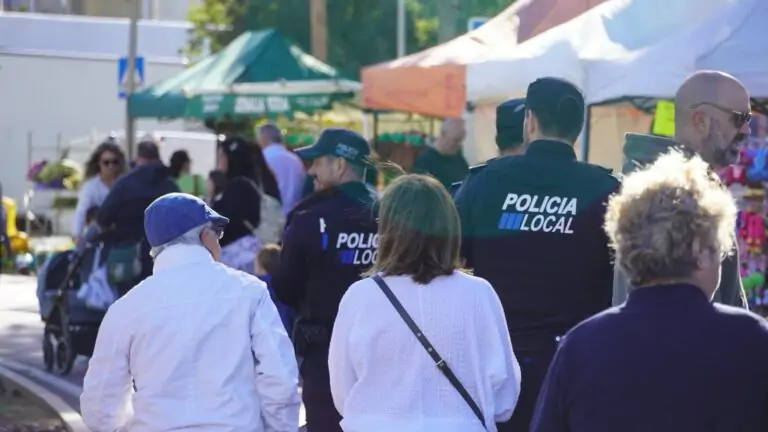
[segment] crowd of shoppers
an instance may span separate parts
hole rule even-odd
[[[733,236],[736,208],[733,199],[711,172],[734,161],[750,119],[749,94],[733,76],[707,70],[688,77],[676,96],[676,137],[671,141],[631,135],[624,150],[635,159],[621,181],[607,169],[577,161],[574,146],[583,128],[586,105],[581,90],[561,79],[543,77],[530,84],[526,98],[506,101],[497,107],[497,142],[500,156],[459,175],[458,170],[419,169],[427,174],[400,175],[380,195],[364,182],[371,165],[370,146],[362,136],[345,129],[325,129],[313,145],[290,153],[274,126],[261,127],[257,144],[234,136],[219,140],[219,169],[208,176],[209,203],[186,194],[168,194],[154,201],[144,214],[144,228],[156,272],[107,311],[81,399],[84,418],[94,431],[191,429],[249,431],[296,431],[299,376],[309,432],[416,431],[606,432],[611,431],[764,431],[768,426],[764,411],[768,382],[761,360],[768,360],[768,324],[745,309]],[[456,160],[463,124],[447,120],[437,147],[423,162]],[[260,239],[266,219],[279,221],[287,214],[279,245]],[[315,191],[299,202],[304,160]]]
[[[155,139],[148,137],[137,144],[137,156],[134,162],[134,168],[116,181],[95,214],[94,220],[101,233],[101,239],[111,245],[107,258],[107,270],[111,281],[119,293],[124,293],[137,283],[151,275],[153,265],[149,252],[150,248],[144,233],[144,211],[150,203],[159,197],[172,192],[178,192],[178,185],[171,179],[169,170],[160,159],[159,143]]]

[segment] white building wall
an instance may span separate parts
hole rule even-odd
[[[29,186],[25,178],[30,161],[55,158],[57,142],[63,148],[73,140],[98,131],[95,141],[102,139],[106,131],[125,129],[125,101],[118,99],[118,58],[125,55],[127,44],[127,20],[53,15],[0,13],[0,180],[4,187],[3,193],[16,199],[22,208],[24,195]],[[188,24],[145,21],[139,27],[139,54],[145,58],[145,84],[151,84],[183,71],[185,65],[178,51],[185,45]],[[185,125],[181,121],[161,123],[155,120],[140,120],[137,125],[137,130],[183,130]],[[70,157],[81,162],[88,156],[90,146],[80,146],[71,150]],[[50,202],[43,193],[32,205],[32,209],[47,208]]]
[[[56,145],[66,146],[70,141],[96,131],[102,134],[106,131],[123,129],[125,125],[125,101],[117,98],[117,73],[116,58],[95,58],[59,57],[47,55],[19,55],[0,53],[0,181],[4,186],[4,194],[20,200],[28,186],[25,178],[30,159],[37,161],[56,157]],[[146,78],[151,82],[163,79],[177,73],[184,68],[181,64],[154,62],[150,60],[146,64]],[[148,130],[158,129],[183,130],[183,125],[179,122],[161,124],[155,120],[140,120],[137,129]],[[89,148],[72,148],[71,157],[81,162],[87,157]]]

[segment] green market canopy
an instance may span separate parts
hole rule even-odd
[[[316,111],[330,109],[334,102],[350,99],[361,89],[360,83],[344,78],[339,71],[302,51],[298,46],[290,43],[275,29],[254,32],[245,32],[220,51],[182,72],[131,95],[129,102],[130,116],[137,117],[168,118],[191,117],[201,119],[226,117],[291,115],[295,112],[312,113]]]

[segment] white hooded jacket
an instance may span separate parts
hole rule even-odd
[[[155,261],[154,274],[110,307],[100,328],[93,356],[90,361],[80,402],[83,419],[92,432],[158,432],[176,430],[192,430],[240,432],[296,432],[299,420],[298,371],[291,343],[264,283],[254,277],[215,262],[202,246],[175,245],[161,252]]]

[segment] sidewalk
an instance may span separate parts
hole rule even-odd
[[[66,428],[61,419],[45,410],[37,403],[27,398],[22,394],[8,391],[0,387],[0,432],[65,432]]]
[[[85,432],[86,429],[79,415],[66,403],[62,399],[30,380],[4,367],[0,367],[0,432]]]

